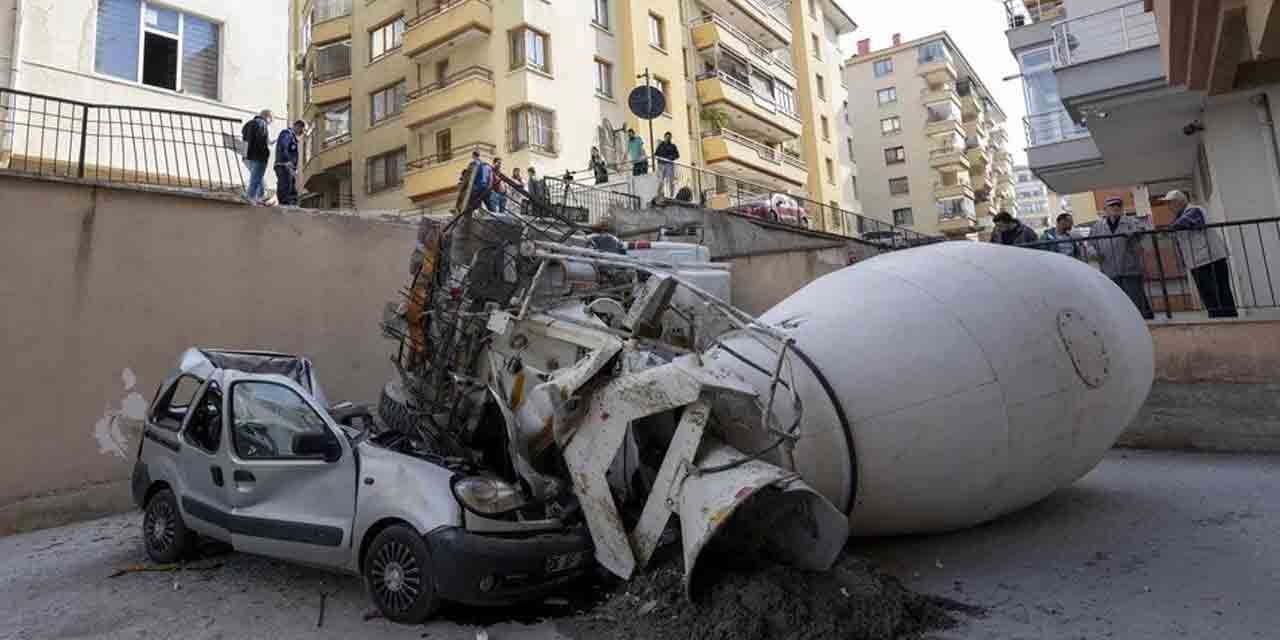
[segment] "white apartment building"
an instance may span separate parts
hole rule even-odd
[[[1039,233],[1054,225],[1057,215],[1063,212],[1063,199],[1035,176],[1026,165],[1014,166],[1014,185],[1017,204],[1018,218]]]

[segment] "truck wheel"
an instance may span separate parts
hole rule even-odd
[[[196,535],[185,526],[175,497],[171,489],[163,489],[152,496],[148,502],[144,511],[143,534],[144,546],[149,557],[155,562],[161,564],[171,564],[189,555],[195,549]]]
[[[386,427],[395,432],[415,435],[419,433],[418,425],[420,421],[415,410],[408,404],[408,396],[399,380],[392,380],[385,385],[381,395],[378,410],[379,416]]]
[[[431,617],[440,606],[430,571],[431,567],[430,556],[425,542],[417,532],[407,526],[393,525],[380,532],[369,547],[364,563],[364,577],[367,589],[374,604],[386,619],[403,624],[421,624]]]

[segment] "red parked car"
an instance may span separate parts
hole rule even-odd
[[[732,209],[733,212],[754,217],[773,222],[777,222],[809,228],[809,220],[806,212],[795,199],[785,194],[774,193],[764,198],[751,201]]]

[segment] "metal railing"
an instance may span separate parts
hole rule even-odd
[[[716,69],[702,72],[695,77],[696,81],[711,79],[718,79],[752,98],[752,103],[772,113],[777,113],[785,115],[794,120],[800,120],[799,115],[784,108],[774,97],[761,94],[753,89],[748,82],[738,78],[724,71]]]
[[[0,170],[31,174],[109,182],[158,185],[221,191],[243,190],[247,171],[243,161],[242,122],[236,119],[188,112],[127,106],[92,104],[50,96],[0,88]]]
[[[702,138],[722,137],[739,145],[745,146],[755,152],[760,159],[768,163],[776,165],[787,164],[798,169],[807,171],[807,165],[802,159],[790,155],[783,150],[774,148],[751,139],[727,128],[710,129],[702,132]]]
[[[1204,225],[1197,228],[1147,230],[1128,235],[1105,234],[1025,245],[1032,248],[1054,251],[1094,264],[1121,286],[1142,314],[1149,319],[1160,313],[1171,320],[1176,314],[1214,318],[1235,318],[1242,312],[1280,309],[1280,217]],[[1092,228],[1107,230],[1105,219]]]
[[[431,19],[439,16],[455,8],[468,3],[475,2],[491,7],[492,6],[489,0],[439,0],[431,7],[425,10],[421,10],[422,0],[418,0],[419,12],[416,16],[407,20],[405,27],[406,31],[415,27]]]
[[[641,206],[640,198],[628,193],[580,183],[560,177],[542,178],[548,203],[559,210],[564,218],[580,224],[598,225],[606,221],[613,209],[639,210]],[[535,191],[530,189],[531,196],[537,195]]]
[[[423,86],[406,94],[407,100],[412,101],[448,88],[468,79],[478,78],[492,83],[494,78],[492,69],[483,65],[471,65],[437,81]]]
[[[496,153],[496,146],[490,143],[478,142],[473,142],[454,147],[449,150],[435,153],[410,161],[406,165],[407,170],[421,170],[444,164],[459,158],[469,157],[474,152],[478,152],[486,162],[490,161]]]
[[[713,24],[741,41],[747,49],[749,54],[768,64],[777,65],[794,74],[794,69],[790,60],[783,55],[779,55],[730,23],[718,14],[711,13],[707,15],[696,17],[686,22],[687,26],[691,28],[706,24]]]
[[[1087,127],[1075,123],[1064,109],[1043,113],[1024,116],[1024,124],[1027,146],[1039,146],[1087,137],[1091,135]]]
[[[1005,6],[1007,26],[1011,29],[1050,20],[1059,20],[1066,17],[1066,8],[1064,0],[1005,0]]]
[[[338,18],[350,16],[352,13],[353,4],[352,0],[316,0],[312,16],[312,24],[318,24]]]
[[[1099,12],[1055,23],[1053,27],[1054,41],[1054,66],[1060,68],[1126,52],[1159,45],[1159,31],[1154,12],[1145,11],[1144,2],[1139,0]]]

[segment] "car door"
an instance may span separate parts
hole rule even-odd
[[[228,484],[232,509],[231,526],[234,547],[243,551],[305,563],[338,567],[345,566],[350,556],[349,542],[355,506],[356,464],[350,442],[325,411],[314,402],[297,383],[281,376],[241,376],[229,383],[230,474]],[[328,446],[316,448],[317,441]]]
[[[224,434],[225,402],[220,383],[216,379],[207,382],[187,411],[186,419],[180,435],[180,448],[177,453],[179,486],[176,495],[186,524],[195,531],[206,536],[229,542],[231,538],[226,521],[231,509],[228,497],[227,480],[229,459]]]

